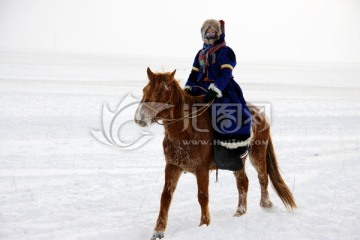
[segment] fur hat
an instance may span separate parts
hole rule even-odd
[[[207,19],[203,24],[201,28],[201,32],[202,38],[205,44],[209,45],[213,45],[216,40],[218,40],[223,32],[222,33],[223,26],[221,26],[221,21],[220,21],[213,19]],[[215,38],[208,38],[206,37],[206,33],[209,28],[213,28],[211,29],[215,30]]]

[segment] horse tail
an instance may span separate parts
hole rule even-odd
[[[287,209],[291,210],[297,207],[293,196],[287,185],[285,183],[280,173],[274,149],[271,138],[270,136],[268,142],[266,158],[267,164],[267,171],[274,189],[284,204]]]

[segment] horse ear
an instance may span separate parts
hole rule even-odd
[[[152,80],[154,76],[154,73],[150,70],[149,66],[147,69],[147,73],[149,80]]]
[[[171,73],[170,77],[171,75],[171,79],[173,79],[175,75],[176,71],[176,69]]]

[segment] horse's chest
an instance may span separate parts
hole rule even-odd
[[[196,154],[196,152],[192,146],[192,148],[187,145],[180,140],[173,140],[165,139],[163,143],[164,152],[167,163],[169,163],[178,166],[184,170],[190,172],[194,172],[196,168],[201,162],[202,161],[201,154]]]

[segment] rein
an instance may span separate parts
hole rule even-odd
[[[196,110],[188,114],[187,115],[177,119],[173,119],[157,118],[154,119],[155,122],[160,125],[168,125],[181,121],[185,119],[190,119],[195,118],[202,115],[211,105],[214,101],[213,99],[212,101],[208,103],[199,109]],[[161,123],[157,120],[163,120],[163,123]],[[194,114],[196,115],[193,115]]]
[[[215,100],[213,100],[208,103],[200,108],[182,117],[177,119],[157,118],[156,115],[163,110],[169,108],[169,101],[166,103],[164,108],[156,109],[155,109],[148,105],[144,103],[146,107],[147,107],[154,112],[155,112],[155,116],[153,120],[155,122],[160,125],[168,125],[187,119],[192,119],[202,115],[211,105],[214,101]],[[192,87],[197,87],[204,91],[204,92],[208,92],[209,91],[200,86],[194,86]],[[160,123],[159,120],[163,120],[163,123]]]

